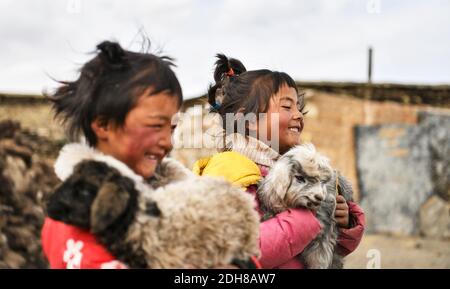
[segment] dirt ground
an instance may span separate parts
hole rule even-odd
[[[392,269],[409,268],[413,269],[426,268],[432,269],[443,268],[450,269],[450,240],[438,240],[416,237],[391,236],[383,235],[366,235],[363,239],[358,249],[346,258],[345,264],[345,268],[357,269],[361,269],[378,267],[382,269]]]

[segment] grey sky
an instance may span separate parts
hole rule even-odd
[[[41,92],[44,88],[51,89],[56,86],[48,75],[60,79],[73,79],[79,66],[91,57],[96,44],[105,39],[119,40],[126,48],[140,50],[140,38],[135,36],[140,28],[144,28],[153,43],[153,50],[160,49],[177,59],[176,72],[180,79],[186,97],[197,96],[205,92],[211,80],[215,53],[221,52],[241,59],[248,69],[266,68],[284,71],[299,80],[365,81],[366,77],[366,55],[368,46],[372,45],[375,50],[374,81],[381,82],[424,83],[450,83],[450,0],[279,0],[275,1],[253,0],[208,1],[182,0],[146,0],[140,1],[106,0],[0,0],[0,92]]]

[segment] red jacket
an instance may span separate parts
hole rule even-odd
[[[127,267],[124,264],[117,260],[95,239],[94,235],[89,232],[73,226],[54,220],[50,218],[46,218],[44,224],[41,235],[42,245],[44,253],[50,264],[50,268],[55,269],[123,269]]]

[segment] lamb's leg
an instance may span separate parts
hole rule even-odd
[[[301,255],[303,262],[304,260],[305,266],[309,269],[328,269],[332,261],[333,255],[333,245],[320,238],[315,239],[317,240],[312,241],[311,246],[304,250],[304,251]]]
[[[344,266],[343,257],[339,255],[338,255],[335,251],[333,255],[332,264],[330,265],[330,269],[343,269]]]

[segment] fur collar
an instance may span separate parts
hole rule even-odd
[[[75,166],[82,161],[87,160],[91,160],[103,162],[116,169],[123,175],[131,179],[136,183],[141,183],[144,181],[142,176],[138,175],[125,164],[111,156],[103,154],[103,153],[85,144],[79,143],[71,143],[66,145],[62,148],[54,165],[55,172],[58,178],[62,181],[66,180],[73,172]]]
[[[235,151],[247,157],[257,164],[260,165],[271,168],[278,159],[280,157],[279,153],[274,150],[266,144],[259,140],[255,138],[248,136],[244,136],[238,133],[227,135],[226,140],[226,149]]]
[[[245,136],[239,133],[233,133],[226,135],[225,129],[222,126],[222,119],[217,115],[212,120],[211,128],[208,129],[208,134],[212,139],[218,151],[218,152],[231,151],[237,152],[247,157],[258,165],[271,168],[281,155],[265,143],[255,138],[249,136]]]

